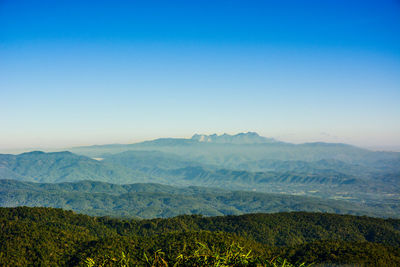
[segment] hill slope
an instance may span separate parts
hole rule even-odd
[[[214,253],[220,253],[228,248],[234,242],[244,246],[246,252],[251,250],[252,255],[262,261],[278,257],[284,257],[294,261],[333,264],[353,264],[371,266],[398,266],[400,262],[400,221],[351,216],[315,213],[248,214],[250,215],[205,218],[198,216],[182,216],[169,219],[141,220],[122,220],[91,217],[57,209],[19,207],[21,208],[0,208],[0,224],[2,228],[0,232],[0,266],[23,266],[34,263],[40,265],[83,266],[88,256],[99,262],[121,258],[121,252],[125,252],[125,260],[130,260],[130,266],[146,266],[146,261],[143,255],[147,255],[150,261],[154,260],[155,251],[160,249],[166,254],[158,254],[172,265],[176,262],[178,254],[193,255],[198,248],[198,241],[213,249]]]
[[[149,176],[133,169],[127,169],[120,166],[117,168],[112,165],[83,156],[77,155],[67,151],[61,152],[46,153],[39,151],[24,153],[17,155],[0,154],[0,179],[12,179],[28,181],[43,182],[61,182],[87,180],[103,181],[107,182],[122,183],[129,181],[133,182],[146,181]]]
[[[6,207],[25,206],[40,207],[40,206],[70,209],[75,211],[92,215],[104,215],[125,216],[146,218],[163,217],[170,217],[185,214],[201,214],[209,216],[262,212],[301,211],[313,211],[377,216],[382,217],[398,217],[397,209],[386,206],[370,206],[344,201],[298,196],[237,191],[231,191],[200,187],[178,187],[156,184],[137,184],[119,185],[99,182],[85,181],[72,183],[42,184],[9,180],[0,180],[0,206]]]

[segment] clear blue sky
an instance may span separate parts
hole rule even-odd
[[[400,1],[339,1],[299,1],[239,1],[194,1],[24,1],[0,0],[0,151],[29,147],[57,147],[109,143],[127,143],[159,137],[189,137],[195,133],[235,133],[245,131],[255,131],[262,135],[293,142],[320,141],[351,143],[362,146],[385,147],[400,147]]]

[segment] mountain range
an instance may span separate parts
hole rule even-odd
[[[108,145],[72,148],[67,151],[46,153],[39,151],[28,152],[17,155],[0,154],[0,179],[24,181],[39,183],[61,183],[66,186],[65,182],[94,181],[115,184],[114,189],[119,184],[151,183],[188,188],[192,186],[223,189],[230,191],[256,191],[262,193],[278,193],[284,196],[297,195],[331,201],[336,200],[346,201],[351,205],[360,205],[370,212],[374,209],[377,216],[392,216],[389,214],[400,214],[400,153],[371,151],[345,144],[319,143],[291,144],[260,136],[253,132],[234,135],[195,135],[191,138],[165,138],[125,145]],[[8,190],[1,190],[3,205],[18,205],[38,205],[29,202],[29,198],[23,198],[19,193],[7,198],[13,188],[7,186]],[[206,214],[226,214],[220,210],[236,210],[231,207],[218,208]],[[30,187],[25,190],[37,193],[36,189]],[[235,214],[249,211],[237,209]],[[41,202],[51,206],[51,201]],[[161,212],[156,216],[167,216]],[[343,210],[340,203],[337,210]],[[265,209],[268,213],[274,209]],[[105,210],[107,205],[101,205]],[[376,211],[382,208],[382,213]]]
[[[278,142],[275,140],[276,139],[263,137],[254,132],[249,132],[245,133],[241,133],[234,135],[224,134],[220,135],[214,134],[210,135],[200,134],[196,134],[192,136],[191,140],[197,141],[200,142],[215,143],[236,144],[249,144],[270,143]]]
[[[84,181],[69,183],[36,183],[11,180],[0,180],[0,206],[7,207],[25,206],[38,207],[50,207],[68,209],[92,215],[144,218],[172,217],[184,214],[200,214],[208,216],[237,215],[247,213],[295,211],[302,211],[323,212],[384,217],[398,217],[396,210],[388,207],[361,204],[338,200],[325,200],[320,198],[312,197],[265,193],[226,190],[213,188],[191,186],[187,187],[177,187],[151,183],[130,184],[122,185],[90,181]]]

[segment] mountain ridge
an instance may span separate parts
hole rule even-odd
[[[235,145],[270,144],[275,144],[293,146],[338,146],[351,147],[367,151],[372,151],[365,148],[359,147],[351,144],[326,142],[321,141],[311,142],[306,142],[297,144],[288,142],[281,141],[271,137],[265,137],[260,135],[256,132],[249,131],[247,132],[242,132],[235,134],[228,134],[226,133],[219,135],[215,133],[211,134],[200,134],[196,133],[189,138],[180,138],[166,137],[138,142],[121,144],[123,143],[113,144],[100,144],[74,147],[70,147],[67,151],[73,151],[74,149],[89,148],[101,148],[126,147],[146,145],[180,145],[203,144],[228,144]],[[382,153],[386,151],[378,151]]]
[[[393,209],[365,205],[342,200],[322,199],[317,197],[297,196],[290,195],[226,190],[214,188],[192,186],[186,187],[180,187],[151,183],[145,183],[125,184],[121,185],[94,181],[85,181],[61,183],[34,183],[0,179],[0,207],[26,206],[37,207],[41,206],[67,209],[71,209],[77,212],[92,215],[124,216],[140,218],[146,218],[169,217],[186,214],[201,214],[206,216],[235,215],[258,212],[309,211],[327,212],[342,214],[365,215],[380,217],[398,217]]]
[[[234,135],[230,135],[226,133],[225,133],[221,135],[213,134],[209,135],[201,134],[194,134],[191,139],[200,142],[217,143],[240,144],[248,144],[269,143],[278,142],[278,141],[272,138],[263,137],[258,134],[259,133],[253,132],[249,132],[245,133],[239,133]]]

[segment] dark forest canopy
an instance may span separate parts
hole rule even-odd
[[[222,251],[233,243],[237,243],[249,250],[256,257],[267,259],[280,256],[293,262],[352,264],[361,264],[375,266],[395,266],[400,264],[400,220],[329,214],[300,212],[268,214],[251,214],[238,216],[204,217],[197,215],[187,215],[166,219],[138,220],[126,220],[103,217],[93,217],[59,209],[19,207],[15,208],[0,208],[0,243],[0,265],[26,265],[30,263],[46,265],[83,265],[88,256],[98,262],[107,257],[121,257],[121,251],[137,264],[144,265],[143,254],[152,255],[160,248],[165,253],[164,258],[173,264],[180,253],[192,253],[198,248],[198,242]]]

